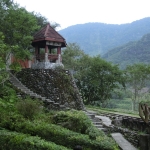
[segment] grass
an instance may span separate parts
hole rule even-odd
[[[103,108],[96,106],[87,105],[86,108],[90,110],[96,111],[100,113],[112,113],[124,115],[136,117],[139,117],[138,112],[139,111],[132,111],[132,103],[130,99],[127,98],[122,100],[116,99],[112,99],[109,101],[108,108]]]
[[[95,111],[101,113],[110,113],[123,115],[135,117],[139,117],[138,113],[136,112],[132,112],[131,110],[131,112],[123,110],[118,108],[119,109],[114,109],[102,108],[94,106],[88,106],[90,105],[86,106],[87,109],[93,111]]]

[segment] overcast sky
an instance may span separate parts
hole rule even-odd
[[[69,26],[91,22],[98,22],[112,24],[119,24],[130,23],[137,20],[147,17],[150,17],[150,0],[13,0],[16,2],[27,9],[29,11],[39,12],[42,16],[46,17],[49,21],[59,23],[62,27],[58,29],[63,29]]]

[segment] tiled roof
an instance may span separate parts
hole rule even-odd
[[[51,24],[47,24],[46,26],[39,31],[34,35],[34,39],[33,39],[32,43],[40,41],[50,41],[59,42],[63,43],[63,46],[65,44],[66,46],[66,42],[64,38],[56,31],[49,25]]]

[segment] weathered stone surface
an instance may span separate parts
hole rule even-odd
[[[44,62],[39,62],[32,64],[31,68],[34,69],[55,69],[57,67],[64,67],[62,63],[58,63]]]
[[[149,142],[150,135],[148,134],[141,134],[140,137],[139,142],[140,150],[149,150],[150,149],[149,146],[148,142]]]
[[[115,125],[118,126],[122,126],[122,119],[118,118],[116,118],[111,122]]]
[[[77,87],[74,81],[72,76],[68,70],[58,69],[21,69],[23,70],[16,74],[17,77],[24,85],[35,93],[42,96],[42,97],[46,97],[46,99],[49,99],[55,103],[59,103],[59,105],[63,105],[71,109],[83,110],[85,108],[84,107],[81,96],[80,95]],[[48,103],[49,107],[53,105],[47,102],[45,103]]]
[[[123,134],[117,133],[113,133],[111,134],[112,136],[118,144],[121,149],[124,150],[137,150],[134,146],[129,143],[122,135]],[[143,150],[143,149],[142,148],[142,150]]]

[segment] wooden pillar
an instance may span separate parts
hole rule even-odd
[[[48,59],[48,46],[46,44],[45,49],[45,62],[46,62],[50,61]]]
[[[39,54],[39,50],[38,46],[35,46],[35,55],[38,55]]]
[[[58,58],[57,63],[61,63],[61,47],[57,47],[57,52]]]
[[[48,46],[46,44],[45,49],[45,53],[48,53]]]
[[[61,47],[57,47],[57,54],[61,54]]]

